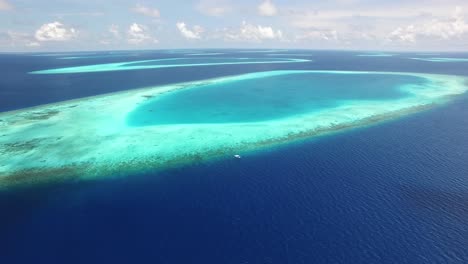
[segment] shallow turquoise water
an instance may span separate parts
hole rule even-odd
[[[468,62],[468,58],[447,58],[437,57],[433,57],[431,58],[411,58],[411,59],[424,61],[433,62]]]
[[[124,62],[110,63],[106,63],[90,65],[67,67],[47,69],[29,72],[31,74],[61,74],[80,73],[95,72],[118,71],[132,70],[151,69],[165,68],[184,67],[233,65],[252,64],[286,63],[290,63],[311,62],[307,59],[293,58],[264,58],[260,59],[256,58],[243,58],[171,58],[161,59],[141,60]]]
[[[132,111],[127,117],[127,123],[131,126],[140,126],[174,124],[256,122],[281,118],[337,106],[348,100],[391,100],[406,97],[405,92],[400,89],[403,85],[424,83],[425,79],[418,77],[393,74],[342,74],[315,72],[300,73],[296,72],[285,74],[204,85],[194,88],[190,88],[169,93],[150,100]]]
[[[259,60],[255,58],[169,58],[167,59],[162,59],[158,60],[141,62],[131,63],[126,64],[126,66],[138,66],[159,65],[163,65],[186,64],[195,64],[218,63],[237,63],[258,62]],[[266,62],[275,61],[279,60],[276,58],[262,58],[262,61]]]

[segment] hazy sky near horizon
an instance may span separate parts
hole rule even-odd
[[[0,51],[48,51],[81,50],[143,49],[186,48],[280,48],[394,50],[438,50],[443,51],[468,50],[468,0],[332,0],[328,1],[290,0],[175,0],[167,1],[101,0],[0,0]]]

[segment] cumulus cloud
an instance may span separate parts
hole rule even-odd
[[[307,47],[321,47],[326,42],[333,48],[353,47],[363,49],[389,48],[394,49],[433,49],[454,50],[466,45],[468,38],[468,18],[460,7],[454,11],[454,7],[448,4],[420,6],[420,8],[413,8],[415,3],[393,5],[388,7],[368,7],[358,8],[354,5],[347,9],[340,7],[309,9],[292,8],[284,10],[282,14],[287,20],[291,28],[291,35],[295,35],[294,40],[299,41],[303,40]],[[315,42],[305,42],[308,40],[320,40]]]
[[[127,32],[128,39],[127,39],[129,43],[134,44],[148,43],[149,42],[156,43],[159,41],[158,40],[152,37],[147,27],[143,25],[135,23],[131,24]]]
[[[308,30],[303,32],[303,33],[296,36],[296,40],[323,40],[327,41],[334,40],[338,40],[338,32],[337,30],[327,29],[314,29],[312,30]]]
[[[133,12],[141,14],[147,16],[155,18],[159,18],[160,17],[160,13],[158,9],[154,8],[152,8],[139,4],[137,5],[131,9]]]
[[[11,31],[7,31],[6,34],[7,45],[9,45],[15,47],[31,47],[31,48],[40,46],[40,43],[31,35],[26,33]]]
[[[99,42],[99,44],[104,45],[110,45],[112,42],[108,39],[100,39]]]
[[[182,36],[188,39],[200,39],[202,34],[204,30],[202,27],[196,25],[191,28],[190,30],[184,22],[177,22],[176,25],[178,29]]]
[[[114,24],[112,24],[109,28],[109,30],[108,30],[112,35],[112,36],[116,38],[120,38],[120,31],[118,26]]]
[[[300,29],[328,28],[335,28],[346,23],[352,23],[355,21],[360,19],[360,16],[355,16],[349,12],[342,12],[338,11],[332,12],[326,11],[304,10],[294,10],[287,14],[287,19],[290,25],[295,28]]]
[[[409,25],[409,26],[402,28],[404,27],[399,27],[391,32],[389,38],[390,40],[395,41],[399,41],[404,42],[413,43],[416,41],[416,37],[417,31],[414,25]]]
[[[121,31],[118,25],[112,24],[108,27],[108,28],[107,32],[105,32],[102,34],[100,36],[99,41],[98,39],[99,44],[104,45],[109,45],[117,42],[122,40],[122,36]]]
[[[52,15],[59,18],[63,18],[69,16],[75,16],[80,17],[78,16],[89,17],[97,17],[102,16],[105,14],[102,12],[70,12],[66,13],[56,13]]]
[[[227,3],[223,1],[215,0],[203,0],[198,3],[196,7],[199,12],[206,15],[218,17],[224,15],[232,10],[231,6]]]
[[[433,19],[397,28],[390,33],[390,40],[410,43],[414,43],[418,40],[432,38],[432,39],[445,40],[459,38],[468,33],[468,23],[466,22],[461,8],[457,7],[451,17],[443,19]]]
[[[0,11],[5,11],[12,10],[13,8],[13,6],[6,0],[0,0]]]
[[[258,7],[258,13],[263,16],[273,16],[277,14],[277,9],[273,2],[270,0],[264,0]]]
[[[269,26],[256,25],[250,24],[244,21],[243,20],[241,27],[237,30],[226,30],[224,37],[227,40],[241,41],[260,42],[264,40],[280,39],[284,38],[281,30],[275,30]]]
[[[40,43],[38,42],[29,42],[25,44],[27,45],[25,46],[33,48],[41,46],[40,45]]]
[[[67,41],[77,36],[77,31],[73,28],[69,28],[65,27],[65,25],[59,22],[55,21],[55,22],[43,24],[40,28],[36,30],[35,35],[36,40],[41,41]]]

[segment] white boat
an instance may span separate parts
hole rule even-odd
[[[242,157],[240,155],[236,154],[234,156],[235,158],[240,159]]]

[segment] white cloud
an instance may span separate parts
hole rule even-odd
[[[116,38],[120,38],[120,34],[119,27],[117,25],[113,24],[109,27],[109,31],[112,35],[113,36]]]
[[[34,37],[30,34],[19,32],[11,31],[9,31],[4,34],[6,42],[5,44],[14,47],[36,47],[40,46],[40,43],[36,41]]]
[[[198,11],[205,15],[218,17],[224,15],[232,10],[231,6],[227,3],[225,1],[213,0],[203,0],[198,3],[196,7]]]
[[[413,2],[399,5],[383,6],[373,6],[366,5],[361,8],[353,5],[348,8],[330,6],[315,10],[297,7],[285,9],[282,13],[291,26],[296,41],[301,43],[296,44],[311,47],[321,47],[325,44],[333,48],[342,48],[349,47],[363,49],[409,49],[427,50],[431,49],[454,50],[467,47],[468,39],[468,17],[462,12],[462,8],[457,8],[453,13],[455,4],[450,7],[448,3],[434,5],[430,4],[413,8],[417,3]],[[318,40],[314,42],[307,42],[307,40]],[[462,4],[466,9],[468,5]]]
[[[107,39],[101,39],[100,41],[99,39],[99,44],[104,45],[110,45],[111,43],[111,41]]]
[[[131,24],[127,32],[128,39],[127,39],[129,43],[134,44],[138,44],[151,42],[154,43],[158,43],[158,40],[152,37],[147,27],[143,25],[135,23]]]
[[[371,19],[373,23],[377,23],[372,18],[365,15],[362,16],[351,11],[342,11],[338,10],[330,11],[323,10],[319,11],[309,10],[297,10],[291,11],[286,15],[287,20],[291,26],[295,28],[300,29],[333,28],[343,28],[358,21],[362,20],[366,20],[364,24],[368,24],[367,22]]]
[[[177,22],[176,25],[178,29],[182,35],[183,36],[188,39],[200,39],[202,34],[204,30],[202,27],[196,25],[191,28],[190,30],[184,22]]]
[[[273,16],[277,14],[277,9],[273,2],[270,0],[264,0],[258,7],[258,13],[263,16]]]
[[[398,41],[410,43],[414,43],[416,40],[416,36],[417,32],[415,27],[414,25],[410,25],[404,28],[400,27],[399,27],[390,33],[389,39],[393,41]]]
[[[6,0],[0,0],[0,11],[5,11],[14,9],[13,8],[13,6]]]
[[[160,13],[158,9],[154,8],[147,7],[140,4],[138,4],[130,10],[134,11],[133,12],[141,14],[147,16],[155,18],[159,18],[160,17]]]
[[[55,22],[44,24],[38,29],[36,30],[35,35],[36,40],[41,41],[67,41],[77,36],[77,31],[73,28],[69,28],[65,27],[62,23],[55,21]]]
[[[296,35],[296,40],[323,40],[327,41],[334,40],[338,40],[338,34],[337,30],[327,29],[323,30],[317,29],[313,30],[308,30],[297,36]]]
[[[410,25],[397,28],[390,33],[389,39],[393,41],[397,41],[410,43],[414,43],[422,39],[448,40],[453,39],[460,38],[468,33],[468,23],[467,23],[460,7],[457,7],[451,17],[445,18],[440,18],[423,21],[419,23],[410,24]]]
[[[33,47],[31,48],[38,47],[40,46],[40,43],[38,42],[32,41],[34,42],[30,42],[26,43],[27,48],[28,47]]]
[[[57,13],[52,15],[55,16],[61,19],[65,17],[72,16],[74,16],[95,17],[103,16],[105,14],[102,12],[71,12],[67,13]]]
[[[260,42],[264,40],[283,39],[283,35],[281,30],[275,30],[269,26],[256,25],[250,24],[244,21],[243,20],[241,27],[237,30],[226,30],[224,37],[227,40],[241,41]]]
[[[429,0],[423,5],[419,2],[422,0],[392,1],[378,1],[373,4],[370,3],[371,1],[356,0],[356,3],[352,3],[345,5],[341,2],[344,0],[337,0],[333,1],[316,1],[313,6],[310,5],[296,6],[285,9],[283,14],[288,15],[288,18],[295,22],[295,20],[302,20],[302,22],[316,20],[341,20],[349,18],[373,18],[381,21],[385,20],[403,21],[413,18],[429,15],[437,17],[446,16],[452,12],[455,6],[460,6],[464,8],[468,8],[468,2],[465,0]],[[455,4],[449,3],[454,1]],[[335,3],[339,1],[342,3]]]
[[[118,42],[122,40],[122,36],[121,31],[118,25],[112,24],[108,27],[108,31],[101,34],[98,40],[99,44],[104,45],[116,44]]]

